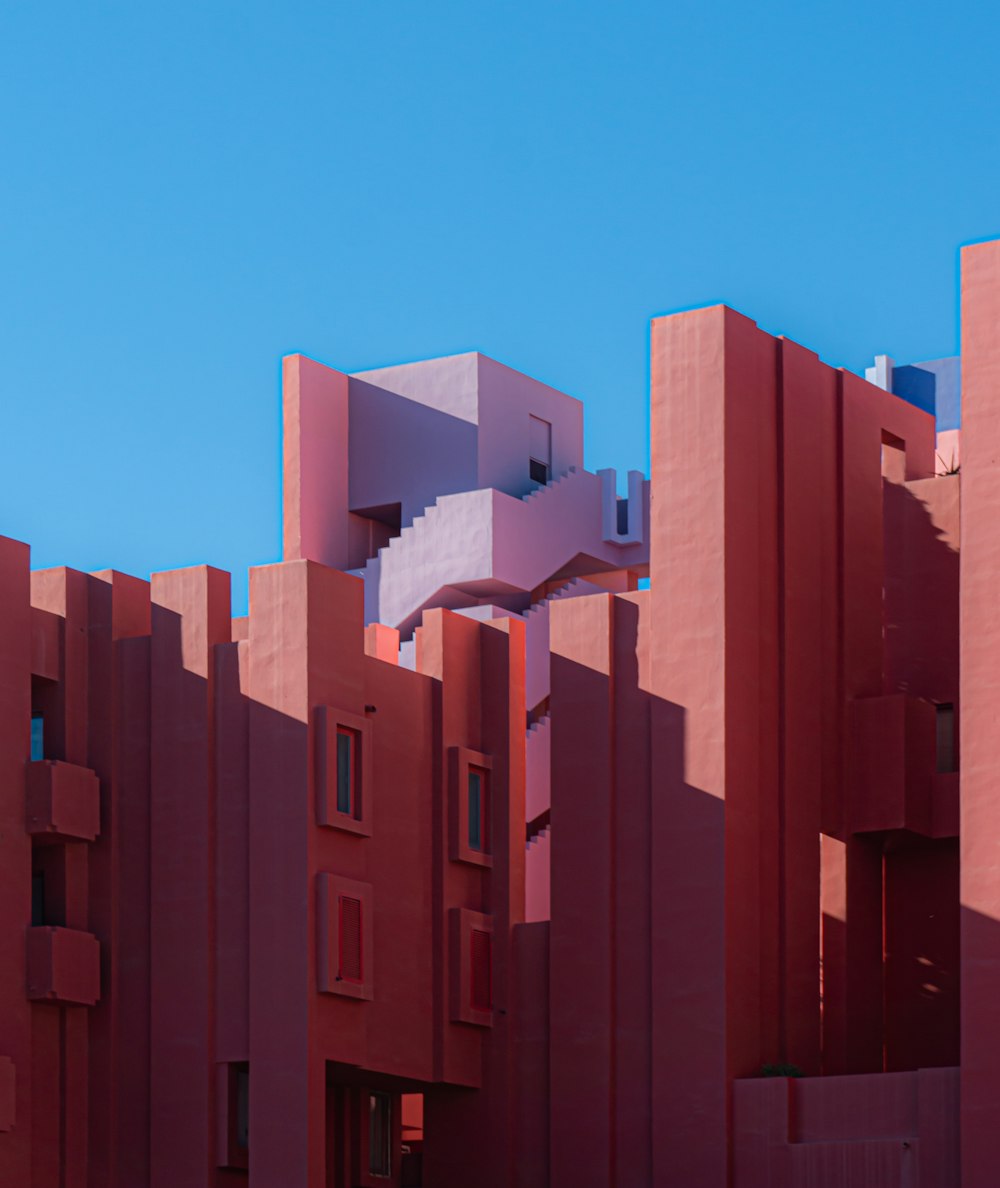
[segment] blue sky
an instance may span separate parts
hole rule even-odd
[[[834,362],[860,371],[878,350],[905,361],[956,352],[957,245],[1000,233],[1000,100],[995,59],[1000,20],[987,5],[906,3],[546,2],[301,3],[14,3],[0,15],[0,351],[0,531],[33,544],[33,564],[148,572],[205,561],[233,571],[235,609],[245,606],[246,567],[280,554],[279,357],[300,350],[347,371],[477,348],[587,402],[587,466],[646,467],[648,319],[658,313],[723,300]]]

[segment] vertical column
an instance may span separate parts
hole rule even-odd
[[[35,1009],[33,1025],[37,1049],[34,1058],[40,1085],[49,1089],[36,1094],[35,1109],[39,1121],[43,1111],[49,1115],[36,1132],[46,1136],[35,1146],[55,1144],[43,1157],[46,1176],[54,1175],[55,1164],[67,1188],[83,1183],[88,1164],[90,1029],[90,1009],[40,1007]],[[31,574],[31,605],[62,618],[58,689],[51,690],[45,705],[45,754],[82,766],[90,766],[88,727],[93,709],[89,685],[92,614],[89,593],[90,577],[77,571],[61,567]],[[90,844],[66,843],[63,855],[65,882],[62,896],[67,927],[91,931],[88,874]],[[102,948],[102,975],[107,973],[107,950]]]
[[[101,1000],[89,1013],[89,1138],[87,1162],[91,1183],[114,1188],[138,1175],[148,1177],[148,1161],[133,1162],[134,1150],[145,1151],[148,1143],[148,1111],[139,1126],[121,1125],[121,1110],[128,1115],[148,1096],[148,1023],[142,1031],[127,1026],[127,1017],[146,1014],[148,991],[148,828],[134,832],[129,828],[131,807],[123,804],[122,744],[139,747],[148,755],[148,670],[123,689],[118,653],[123,637],[148,635],[150,615],[149,583],[112,570],[87,576],[87,716],[87,765],[99,775],[101,790],[101,833],[89,847],[89,927],[101,944]],[[143,816],[148,812],[148,784],[144,779],[137,793]],[[134,855],[138,859],[139,879],[121,880]],[[139,927],[122,930],[121,923],[139,911]],[[146,967],[146,977],[137,988],[128,975]],[[67,634],[79,630],[80,625],[67,619]]]
[[[30,646],[29,553],[28,546],[0,536],[0,701],[0,921],[0,1054],[13,1061],[16,1093],[14,1128],[0,1133],[0,1183],[28,1186],[32,1181],[32,1046],[31,1009],[26,995],[25,930],[31,919],[31,841],[25,830],[25,765],[29,757],[31,698]]]
[[[649,617],[649,595],[645,593],[616,596],[611,599],[614,630],[613,648],[614,782],[606,791],[613,804],[615,892],[613,936],[614,952],[614,1165],[613,1184],[652,1184],[652,1154],[654,1137],[649,1108],[652,1072],[649,1033],[651,1017],[650,950],[650,887],[653,860],[649,832],[651,783],[648,697],[640,674],[643,646],[639,616]]]
[[[1000,1120],[1000,866],[997,862],[997,838],[1000,827],[1000,735],[995,724],[1000,713],[1000,635],[997,630],[997,534],[1000,523],[1000,241],[962,249],[962,303],[963,435],[960,575],[962,750],[960,841],[961,856],[961,1128],[963,1188],[985,1188],[996,1180],[995,1149]]]
[[[328,1153],[326,1117],[326,1057],[317,1029],[315,808],[310,720],[319,704],[355,704],[363,659],[361,584],[355,579],[303,560],[251,570],[249,642],[249,910],[250,1161],[254,1183],[319,1188],[326,1184],[327,1164],[337,1158],[332,1135]]]
[[[115,649],[116,684],[118,689],[115,740],[117,783],[117,932],[119,948],[115,986],[116,997],[117,1053],[115,1081],[112,1087],[116,1161],[121,1187],[148,1183],[150,1178],[150,909],[150,639],[148,635],[122,639]]]
[[[754,1073],[777,1047],[777,738],[777,633],[776,346],[751,322],[723,306],[655,320],[652,333],[651,668],[653,722],[652,1029],[654,1180],[722,1188],[728,1177],[728,1081]]]
[[[308,559],[336,568],[346,568],[348,561],[348,533],[349,377],[301,355],[290,355],[283,360],[283,556],[285,560]]]
[[[612,595],[597,595],[554,603],[550,620],[552,724],[552,916],[550,932],[551,1140],[552,1185],[556,1188],[600,1188],[615,1181],[614,1122],[614,973],[615,869],[613,660]]]
[[[151,963],[151,1185],[155,1188],[185,1184],[195,1187],[207,1183],[213,1163],[214,1110],[213,1023],[215,781],[214,776],[213,645],[229,640],[230,619],[229,575],[205,566],[152,576],[151,710],[150,915]]]
[[[820,948],[820,838],[824,781],[836,782],[840,704],[836,648],[838,621],[838,458],[837,375],[810,352],[787,340],[779,340],[781,371],[781,621],[782,625],[781,830],[781,1015],[780,1060],[798,1065],[809,1076],[820,1072],[819,958]]]

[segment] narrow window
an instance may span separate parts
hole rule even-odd
[[[363,983],[362,920],[362,907],[360,899],[342,895],[339,898],[339,978],[345,982]]]
[[[235,1116],[236,1120],[235,1139],[237,1147],[243,1150],[248,1150],[249,1146],[249,1068],[245,1066],[238,1066],[235,1073]]]
[[[471,938],[471,962],[470,995],[471,1006],[477,1010],[490,1010],[492,1006],[491,934],[483,930],[473,928]]]
[[[33,713],[31,720],[31,758],[32,762],[44,759],[44,716],[40,713]]]
[[[950,703],[943,703],[936,706],[936,726],[937,772],[952,772],[957,770],[955,760],[954,706]]]
[[[369,1094],[369,1174],[376,1176],[391,1177],[391,1098],[389,1094],[377,1092]]]
[[[905,440],[883,430],[881,437],[881,472],[884,479],[898,484],[905,482],[906,466]]]
[[[350,816],[358,817],[357,775],[357,732],[338,727],[337,734],[337,811]]]
[[[532,457],[529,461],[529,474],[531,481],[543,485],[549,481],[550,474],[548,465]]]
[[[531,481],[542,484],[547,483],[551,477],[551,423],[529,414],[529,474]]]
[[[488,792],[486,771],[470,767],[468,774],[468,844],[470,849],[483,853],[489,853],[488,820]]]
[[[43,926],[47,923],[46,912],[45,877],[43,872],[37,871],[32,873],[31,923],[33,927]]]

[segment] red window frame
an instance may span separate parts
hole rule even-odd
[[[450,1010],[451,1021],[485,1027],[493,1026],[495,973],[494,924],[492,916],[461,908],[452,908],[449,912]],[[488,983],[489,1007],[477,1000],[475,996],[474,958],[474,933],[486,934],[488,938]]]
[[[363,905],[361,900],[356,896],[338,893],[338,979],[360,985],[364,984],[364,944]],[[356,946],[356,953],[347,951],[344,939],[353,939],[352,934],[356,928],[356,945],[352,943],[352,951]],[[345,927],[345,909],[346,905],[351,905],[349,910],[352,915],[356,914],[356,920],[351,920]],[[356,957],[356,974],[354,969]],[[347,965],[352,967],[349,971]]]
[[[493,817],[496,801],[495,776],[491,756],[460,747],[451,747],[449,751],[449,775],[450,859],[483,867],[493,867],[492,849],[494,836]],[[481,845],[478,849],[472,845],[470,839],[470,776],[474,773],[481,775],[480,834]]]
[[[315,769],[316,819],[318,825],[364,836],[371,836],[372,800],[372,723],[366,718],[327,706],[320,706],[315,713]],[[350,804],[349,811],[340,810],[338,748],[339,740],[345,736],[351,739]]]
[[[319,872],[316,877],[316,898],[317,951],[316,956],[317,988],[320,992],[367,1000],[373,999],[374,973],[373,907],[373,890],[371,884],[359,882],[330,872]],[[343,903],[346,899],[359,902],[359,924],[357,947],[360,980],[349,973],[345,977],[345,959]]]

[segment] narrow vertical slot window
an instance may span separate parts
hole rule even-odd
[[[491,936],[487,931],[473,928],[471,936],[471,957],[470,1002],[473,1009],[487,1011],[492,1009],[492,985]]]
[[[531,481],[543,485],[549,482],[551,478],[552,464],[551,423],[529,414],[529,476]]]
[[[44,716],[40,713],[33,713],[31,719],[31,745],[30,756],[32,761],[39,761],[45,758],[44,743]]]
[[[31,922],[33,927],[44,926],[47,922],[45,876],[42,871],[35,871],[32,875]]]
[[[338,812],[350,816],[357,817],[359,805],[358,788],[358,759],[357,734],[353,731],[338,727],[336,738],[336,764],[337,776],[336,803]]]
[[[338,975],[341,980],[359,984],[363,982],[362,914],[361,900],[342,894],[339,898],[339,962]]]
[[[369,1094],[369,1175],[387,1177],[391,1176],[391,1158],[392,1102],[389,1094],[377,1092]]]
[[[243,1150],[249,1150],[249,1068],[245,1066],[237,1066],[235,1074],[235,1122],[235,1139],[237,1147]]]
[[[470,768],[468,774],[468,844],[470,849],[482,853],[489,853],[488,820],[488,789],[486,772],[477,768]]]
[[[956,772],[954,706],[950,703],[937,704],[936,711],[936,751],[937,759],[936,768],[938,772]]]

